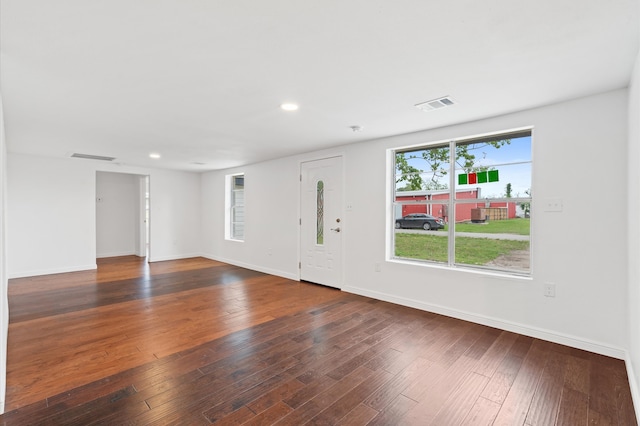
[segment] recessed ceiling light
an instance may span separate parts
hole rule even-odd
[[[297,104],[291,103],[284,103],[282,104],[281,104],[280,108],[285,111],[295,111],[299,109],[299,107]]]
[[[149,157],[153,159],[157,159],[161,158],[161,155],[158,153],[152,153],[148,155],[150,156]]]

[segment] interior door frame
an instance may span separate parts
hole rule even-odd
[[[147,221],[146,210],[146,194],[148,190],[150,191],[150,175],[138,175],[138,222],[137,251],[137,256],[148,258],[150,257],[150,243],[147,247],[147,241],[151,239],[149,237],[150,229],[150,211],[149,214],[149,222]]]
[[[341,290],[344,286],[344,280],[345,274],[344,270],[345,260],[345,237],[348,233],[345,230],[346,221],[345,220],[345,211],[346,187],[345,183],[346,169],[346,155],[342,152],[328,155],[306,158],[300,160],[298,166],[299,183],[298,200],[298,254],[298,268],[297,277],[298,281],[302,281],[302,263],[303,259],[302,246],[302,228],[301,224],[303,208],[302,204],[303,200],[303,193],[304,189],[302,177],[302,169],[303,163],[306,163],[334,158],[341,158],[341,167],[339,181],[342,187],[340,203],[338,210],[340,213],[341,221],[342,237],[340,240],[340,262],[341,268],[339,276],[339,281],[334,288]]]
[[[98,194],[97,190],[98,178],[99,173],[123,175],[131,176],[136,179],[136,194],[137,198],[136,203],[136,222],[134,255],[139,257],[146,258],[146,262],[150,262],[151,242],[150,234],[151,230],[151,205],[149,205],[149,220],[147,224],[146,219],[146,193],[148,188],[150,198],[151,196],[151,178],[150,174],[144,174],[125,172],[106,170],[95,170],[94,193],[94,197],[98,202]],[[98,222],[94,219],[94,235],[96,235],[96,247],[97,245]],[[147,246],[146,240],[149,240],[149,248]]]

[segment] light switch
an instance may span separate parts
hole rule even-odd
[[[562,199],[560,198],[549,198],[544,200],[544,211],[547,212],[560,212],[563,210]]]

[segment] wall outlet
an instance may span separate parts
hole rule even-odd
[[[375,272],[381,272],[381,266],[380,262],[377,262],[374,264],[374,268]]]
[[[547,297],[555,297],[556,295],[556,285],[553,283],[545,283],[544,286],[544,296]]]

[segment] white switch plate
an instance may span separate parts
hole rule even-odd
[[[561,212],[563,208],[562,202],[562,198],[549,198],[544,200],[544,211],[547,212]]]

